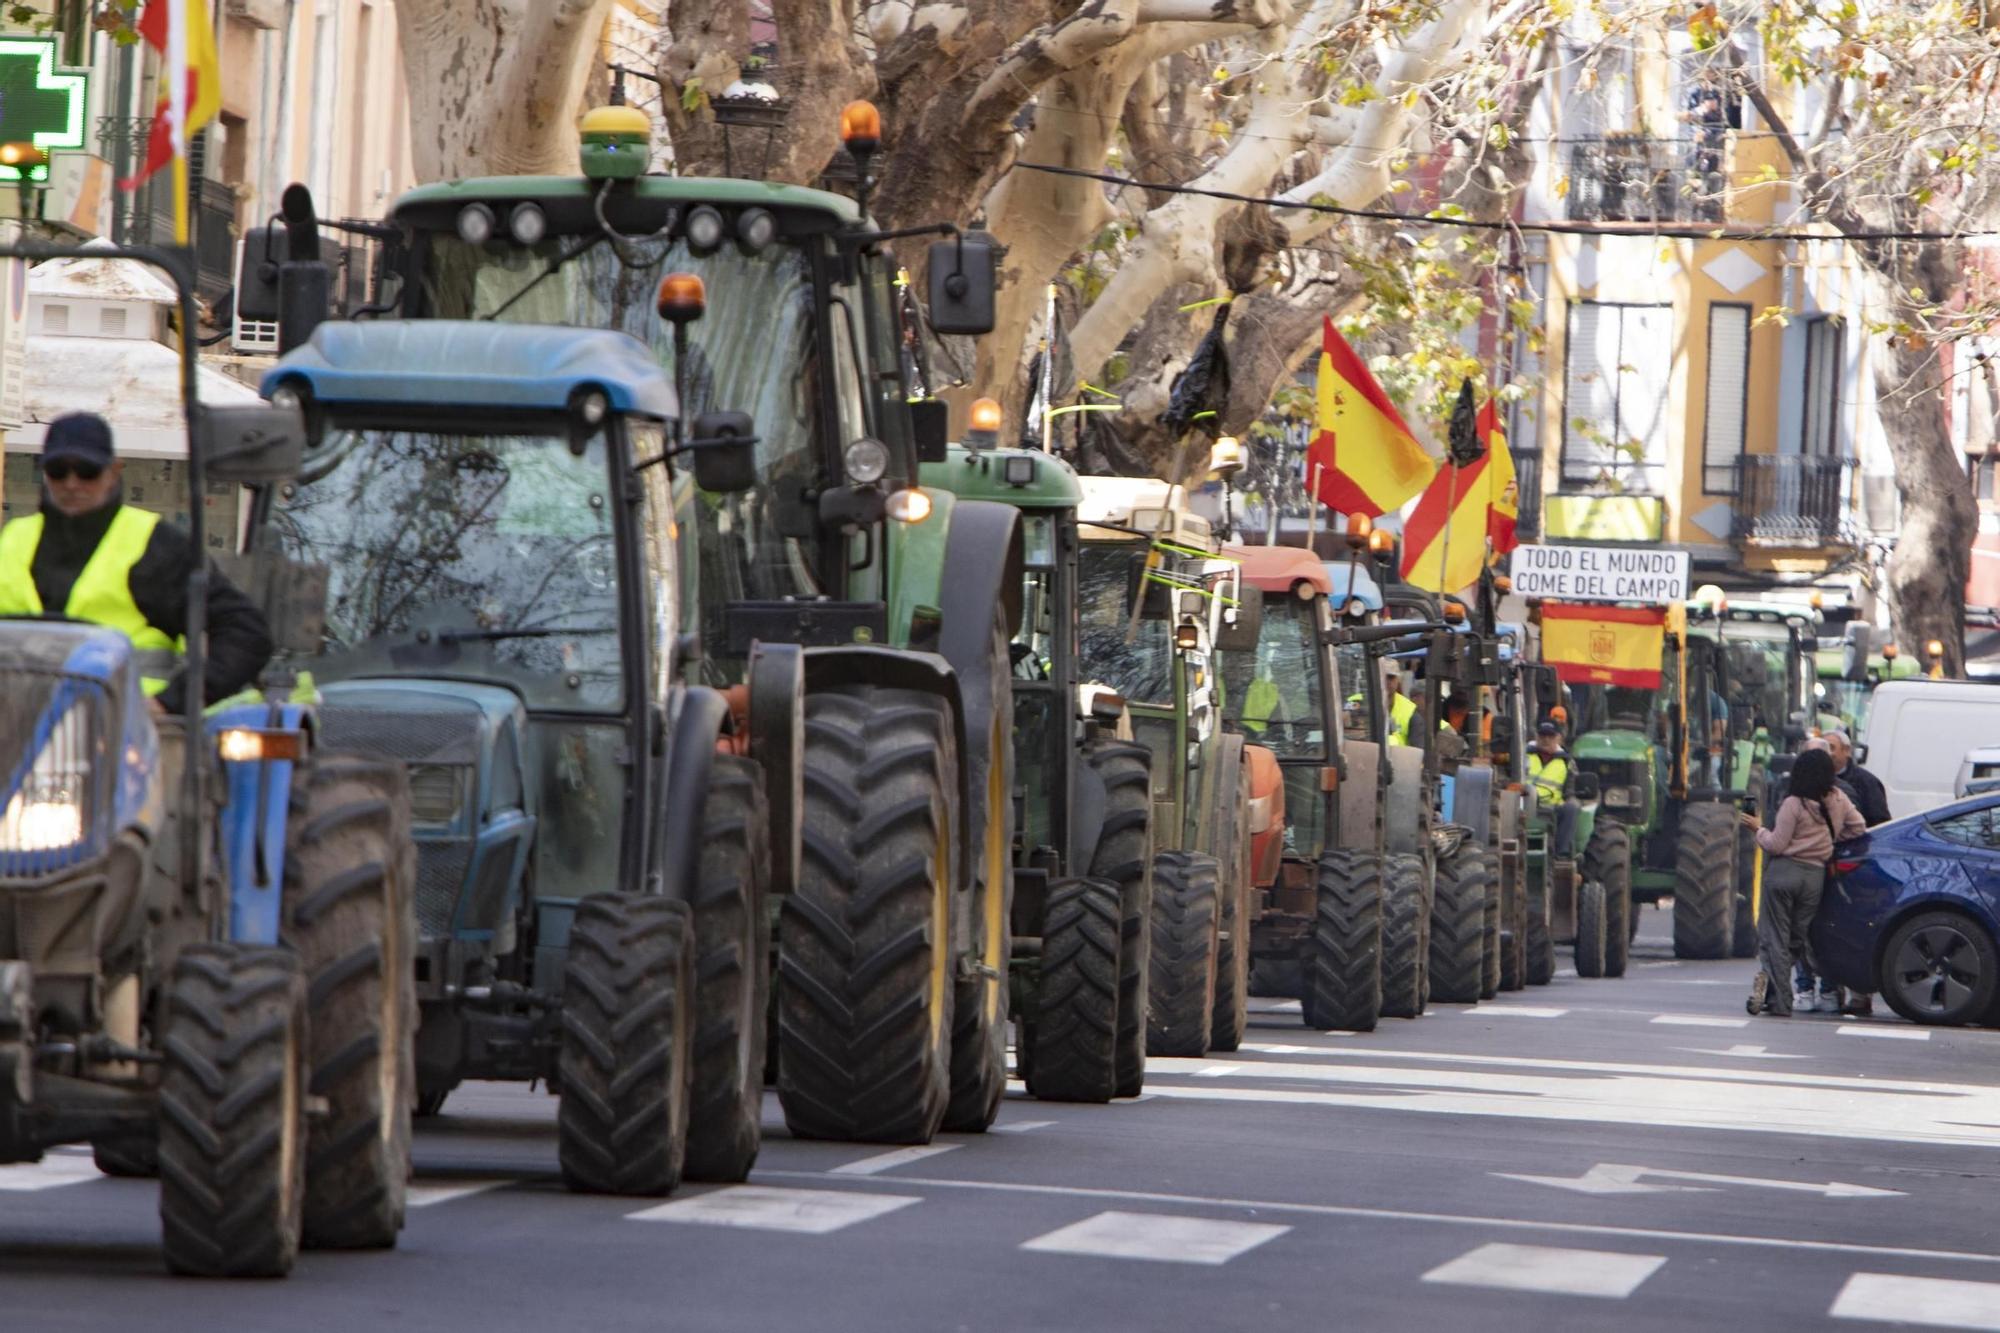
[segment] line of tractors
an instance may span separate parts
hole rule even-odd
[[[0,625],[0,1163],[86,1142],[108,1173],[159,1176],[167,1265],[191,1275],[283,1274],[301,1246],[388,1247],[402,1226],[413,1117],[438,1114],[465,1079],[543,1082],[559,1097],[560,1170],[572,1189],[642,1196],[748,1176],[770,1086],[795,1136],[903,1144],[990,1126],[1014,1071],[1035,1097],[1096,1103],[1141,1092],[1147,1058],[1237,1049],[1254,993],[1296,999],[1307,1026],[1351,1030],[1552,980],[1561,943],[1585,977],[1624,971],[1634,903],[1673,894],[1677,948],[1703,958],[1742,949],[1771,728],[1706,700],[1800,627],[1741,608],[1689,610],[1670,627],[1666,680],[1635,720],[1616,691],[1568,688],[1530,652],[1531,627],[1498,622],[1492,578],[1470,603],[1398,586],[1387,535],[1354,526],[1345,563],[1294,548],[1226,546],[1180,483],[1080,476],[1054,453],[1000,445],[991,422],[951,442],[926,357],[934,336],[976,336],[993,326],[997,251],[978,231],[928,228],[927,301],[913,299],[884,232],[868,222],[865,184],[876,131],[864,106],[843,120],[861,197],[749,181],[649,176],[645,117],[616,106],[585,118],[581,177],[468,179],[416,189],[371,234],[386,245],[377,306],[335,322],[311,199],[297,186],[239,286],[273,301],[286,348],[251,411],[190,408],[190,485],[244,484],[255,495],[230,575],[266,609],[278,653],[253,696],[157,718],[123,637],[57,616]],[[1576,721],[1576,855],[1563,855],[1526,774],[1534,726],[1563,707]],[[1757,677],[1787,718],[1810,665]],[[1391,710],[1389,666],[1419,681],[1407,726]],[[198,615],[184,647],[191,679],[202,680]],[[183,285],[180,257],[139,252]]]

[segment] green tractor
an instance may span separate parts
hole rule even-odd
[[[374,312],[402,318],[576,327],[630,334],[676,386],[689,447],[750,442],[754,485],[730,494],[698,487],[673,514],[653,513],[642,539],[680,548],[679,577],[636,588],[663,639],[656,655],[683,683],[724,689],[732,716],[729,747],[761,763],[772,839],[775,1079],[787,1124],[799,1136],[921,1144],[941,1128],[981,1131],[995,1118],[1005,1088],[1013,805],[1011,651],[1023,588],[1018,510],[920,487],[919,464],[945,459],[947,410],[915,386],[920,324],[941,335],[976,335],[992,328],[997,261],[985,237],[946,225],[884,233],[867,216],[873,117],[849,117],[859,197],[751,180],[649,176],[645,116],[615,105],[584,117],[580,177],[496,177],[425,184],[396,201],[387,224],[367,229],[385,245]],[[288,248],[276,269],[282,342],[296,344],[326,313],[328,282],[310,197],[298,186],[285,195]],[[928,306],[920,315],[888,243],[927,234]],[[662,715],[623,752],[628,767],[667,731],[665,677],[647,682]],[[668,451],[634,458],[638,485]]]
[[[1917,678],[1923,673],[1917,661],[1901,656],[1894,641],[1884,643],[1878,651],[1871,651],[1872,627],[1862,621],[1849,621],[1840,640],[1820,639],[1814,653],[1817,680],[1813,688],[1817,726],[1823,731],[1838,727],[1857,743],[1865,728],[1874,689],[1884,681]]]
[[[1150,938],[1144,945],[1146,1051],[1161,1056],[1201,1056],[1211,1048],[1217,1010],[1230,1014],[1247,1002],[1249,960],[1237,940],[1247,919],[1251,845],[1250,776],[1243,737],[1222,727],[1217,654],[1254,645],[1261,600],[1243,590],[1236,566],[1223,559],[1209,523],[1187,507],[1184,489],[1152,478],[1082,477],[1077,585],[1082,671],[1116,691],[1129,709],[1134,737],[1150,754],[1153,845]],[[1140,1021],[1136,1009],[1120,1018],[1129,1027]]]
[[[1019,509],[1023,555],[1022,615],[1011,645],[1015,828],[1009,974],[1019,1069],[1030,1093],[1049,1100],[1100,1102],[1142,1091],[1146,1048],[1147,972],[1151,938],[1152,850],[1151,756],[1133,742],[1128,711],[1115,691],[1088,683],[1078,637],[1080,479],[1065,461],[1047,452],[989,447],[953,445],[946,460],[922,466],[924,487]]]

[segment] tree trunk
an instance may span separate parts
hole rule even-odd
[[[419,181],[497,174],[576,174],[579,168],[575,122],[612,0],[399,0],[396,9],[403,63],[411,104],[413,165]]]
[[[1965,595],[1972,549],[1978,526],[1977,507],[1963,461],[1949,436],[1944,384],[1937,346],[1898,337],[1876,336],[1873,355],[1878,387],[1878,408],[1894,465],[1902,506],[1897,540],[1887,565],[1888,596],[1895,637],[1912,659],[1929,664],[1922,647],[1932,638],[1943,642],[1947,675],[1964,674]],[[1883,306],[1893,304],[1894,293],[1880,293]],[[1887,280],[1878,276],[1872,285],[1886,288]]]

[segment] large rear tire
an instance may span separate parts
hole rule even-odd
[[[783,904],[780,933],[779,1092],[787,1124],[798,1137],[927,1144],[942,1124],[949,1088],[953,987],[952,893],[958,881],[957,758],[945,711],[931,695],[865,686],[814,693],[806,702],[802,855],[798,884]]]
[[[1500,990],[1502,966],[1501,956],[1503,923],[1499,857],[1489,846],[1482,849],[1486,865],[1485,903],[1482,931],[1482,974],[1480,996],[1482,1000],[1493,999]]]
[[[1318,1030],[1372,1031],[1378,1024],[1382,1001],[1383,865],[1374,854],[1336,849],[1322,855],[1317,866],[1315,916],[1301,1004],[1305,1025]]]
[[[1152,880],[1150,754],[1143,746],[1101,738],[1086,746],[1085,759],[1105,788],[1105,816],[1097,845],[1090,858],[1089,877],[1117,884],[1120,896],[1120,922],[1117,1060],[1117,1097],[1134,1097],[1143,1090],[1151,931]]]
[[[1416,1018],[1424,1011],[1424,977],[1426,961],[1426,913],[1428,905],[1422,886],[1423,859],[1413,854],[1390,854],[1384,858],[1381,942],[1381,989],[1380,1016],[1387,1018]]]
[[[562,1175],[572,1191],[631,1196],[670,1194],[682,1179],[691,1099],[695,952],[693,915],[687,904],[649,895],[597,894],[580,900],[571,928],[565,973],[558,1078],[559,1093],[558,1144]]]
[[[1717,960],[1731,957],[1735,909],[1736,815],[1732,808],[1716,801],[1690,802],[1683,807],[1675,846],[1674,941],[1676,958],[1699,960]]]
[[[754,760],[720,753],[714,757],[706,800],[698,881],[694,886],[695,979],[692,1088],[684,1176],[691,1181],[730,1183],[746,1180],[760,1149],[769,965],[767,900],[771,861],[771,842],[763,772]]]
[[[1754,830],[1739,822],[1736,829],[1736,892],[1731,949],[1731,956],[1740,959],[1755,958],[1759,952],[1753,908],[1753,896],[1757,880],[1757,848]]]
[[[1435,895],[1431,917],[1429,959],[1430,999],[1444,1003],[1477,1003],[1483,986],[1489,871],[1485,848],[1467,838],[1437,863]]]
[[[1605,976],[1607,947],[1606,893],[1603,884],[1593,880],[1585,880],[1577,886],[1577,935],[1574,946],[1574,960],[1579,978],[1599,978]]]
[[[955,1132],[984,1132],[996,1119],[1007,1080],[1010,936],[1015,818],[1010,637],[1004,614],[996,605],[985,673],[989,687],[987,736],[967,739],[974,752],[965,756],[973,794],[970,816],[973,893],[965,908],[956,949],[968,950],[979,963],[973,970],[955,968],[950,1090],[942,1128]]]
[[[310,1094],[327,1099],[327,1112],[309,1125],[303,1243],[321,1248],[384,1248],[393,1246],[404,1219],[407,1183],[411,1172],[411,1122],[416,1091],[414,1045],[417,1017],[414,985],[416,852],[409,825],[408,779],[402,765],[350,756],[321,755],[295,773],[291,792],[283,893],[283,942],[297,954],[308,985]]]
[[[1615,978],[1624,975],[1629,961],[1632,916],[1631,893],[1631,844],[1628,830],[1622,825],[1600,818],[1585,851],[1582,873],[1586,881],[1603,885],[1605,949],[1602,976]]]
[[[1146,1049],[1149,1056],[1199,1057],[1206,1054],[1215,999],[1219,924],[1218,867],[1215,858],[1203,853],[1172,851],[1155,856],[1154,887]]]
[[[1110,1100],[1117,1090],[1119,956],[1121,937],[1121,898],[1118,886],[1101,879],[1058,880],[1049,886],[1032,1023],[1026,1025],[1026,1081],[1029,1093],[1044,1100],[1100,1103]]]
[[[1251,901],[1255,892],[1250,855],[1251,839],[1246,816],[1250,798],[1249,766],[1239,761],[1238,800],[1219,813],[1218,859],[1221,905],[1217,950],[1215,996],[1209,1038],[1210,1051],[1233,1052],[1239,1049],[1247,1028],[1250,966]]]
[[[1532,873],[1524,860],[1522,880],[1524,891],[1526,919],[1526,941],[1525,958],[1526,978],[1529,986],[1545,986],[1553,981],[1556,965],[1555,946],[1549,925],[1548,894],[1549,867],[1546,861],[1541,864],[1539,874]]]
[[[212,1277],[277,1277],[290,1272],[301,1244],[307,1155],[305,1110],[308,1096],[306,983],[296,956],[288,949],[200,943],[184,950],[175,962],[164,1025],[158,1145],[161,1181],[160,1202],[166,1265],[177,1274]]]

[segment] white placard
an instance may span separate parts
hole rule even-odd
[[[1514,593],[1521,596],[1592,602],[1632,602],[1664,605],[1688,598],[1692,555],[1682,548],[1644,547],[1521,545],[1512,552],[1511,573]]]

